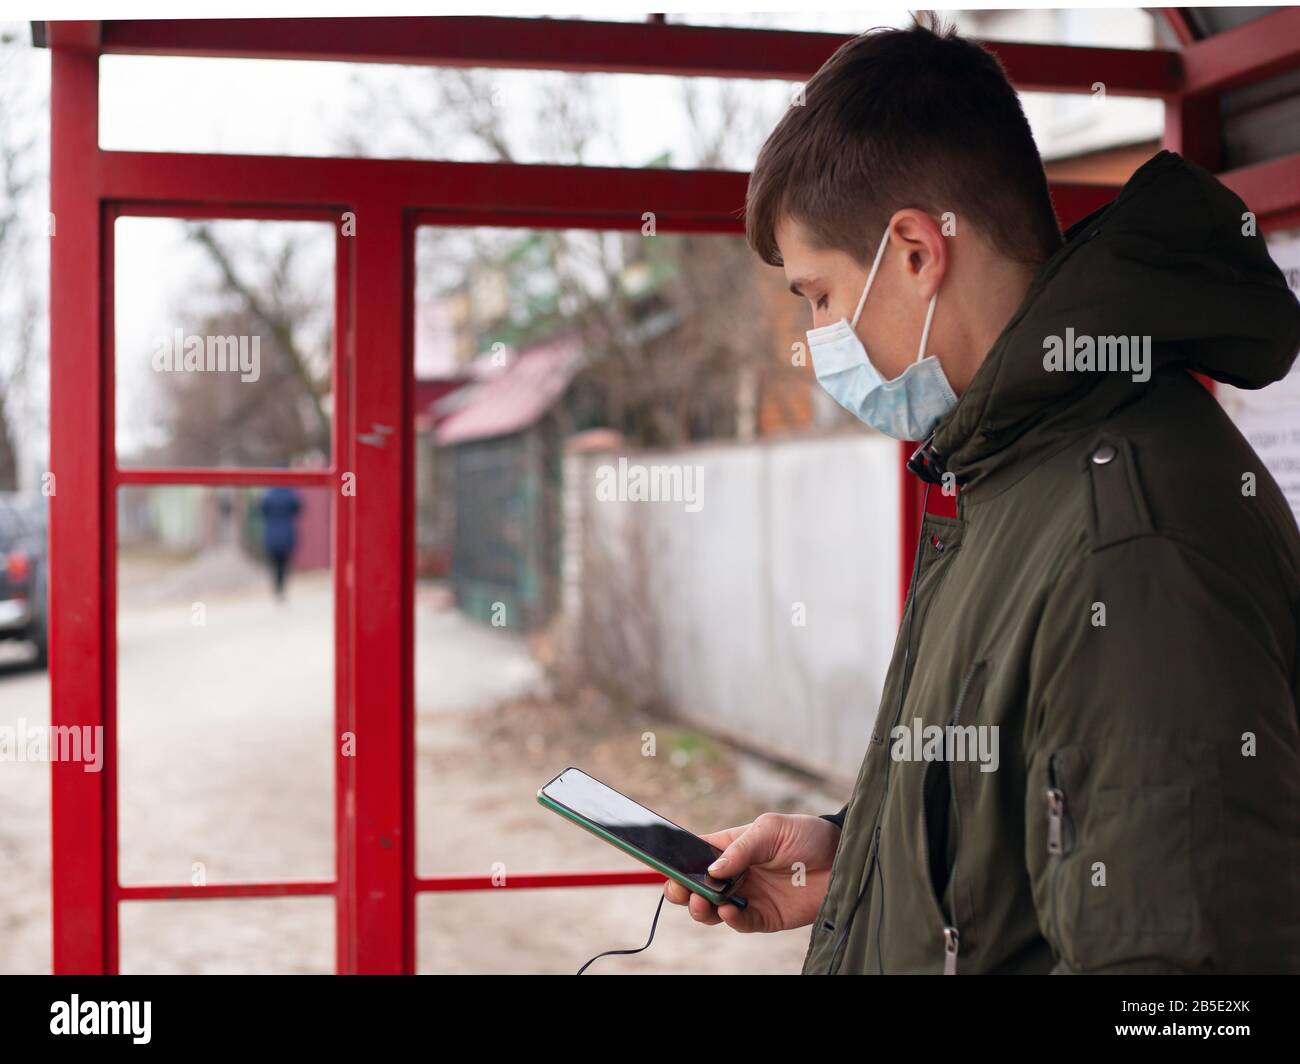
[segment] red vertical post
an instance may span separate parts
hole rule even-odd
[[[1161,147],[1175,152],[1215,173],[1222,169],[1223,158],[1218,94],[1207,93],[1193,96],[1183,94],[1165,99],[1165,126]]]
[[[356,240],[349,227],[354,212],[335,218],[335,300],[332,392],[335,400],[331,445],[331,468],[335,470],[331,511],[333,535],[335,670],[335,878],[336,974],[355,971],[354,937],[351,922],[355,857],[352,827],[353,793],[352,757],[345,756],[344,735],[353,731],[354,723],[351,710],[353,670],[351,564],[353,545],[353,500],[342,495],[339,471],[350,463],[352,383],[356,374],[352,298],[356,273],[353,258]]]
[[[1175,152],[1215,173],[1223,168],[1224,160],[1220,106],[1220,96],[1212,91],[1193,94],[1181,92],[1165,100],[1165,126],[1161,147]],[[1213,394],[1216,386],[1212,379],[1201,374],[1193,374],[1200,383]],[[1184,34],[1175,22],[1175,31],[1183,41]],[[1180,25],[1186,26],[1185,18]]]
[[[899,444],[900,530],[899,551],[900,613],[905,607],[910,585],[916,550],[916,543],[922,520],[922,482],[907,469],[907,463],[916,445],[906,442]]]
[[[350,712],[357,749],[350,765],[350,818],[344,826],[353,860],[352,879],[340,884],[339,904],[343,907],[349,973],[398,974],[414,970],[413,734],[410,654],[411,595],[408,532],[410,431],[406,399],[407,327],[410,239],[401,208],[376,187],[357,203],[352,293],[356,350],[351,432],[343,471],[354,475],[355,495],[341,497],[340,506],[351,507],[353,535],[348,563],[354,607]]]
[[[1179,154],[1213,172],[1222,170],[1223,154],[1219,94],[1213,91],[1187,91],[1186,78],[1180,67],[1179,88],[1174,94],[1165,96],[1165,124],[1161,147]],[[1177,37],[1185,53],[1197,45],[1190,25],[1180,9],[1164,9],[1166,20]]]
[[[915,561],[918,538],[925,512],[950,517],[956,517],[956,495],[944,495],[941,486],[932,486],[926,503],[926,483],[907,469],[907,462],[920,444],[913,442],[902,442],[899,451],[900,507],[900,611],[905,607]]]
[[[98,186],[98,56],[95,50],[55,47],[51,57],[51,188],[50,381],[51,389],[50,629],[51,724],[56,728],[101,728],[108,771],[86,772],[80,763],[51,759],[52,883],[52,961],[55,974],[102,974],[115,967],[110,942],[113,919],[108,897],[113,874],[108,849],[112,752],[115,727],[107,697],[105,564],[110,534],[105,518],[108,455],[104,400],[106,381],[101,331],[104,268]]]

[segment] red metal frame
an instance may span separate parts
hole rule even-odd
[[[51,664],[53,725],[104,725],[107,767],[95,775],[68,763],[52,763],[52,870],[54,970],[62,974],[118,971],[117,909],[121,902],[156,899],[333,895],[337,905],[337,971],[351,973],[412,972],[415,966],[415,896],[422,891],[497,890],[489,876],[416,876],[414,859],[412,295],[415,230],[421,224],[634,229],[649,204],[662,231],[738,233],[747,175],[738,173],[322,158],[250,157],[102,151],[97,147],[98,55],[110,53],[276,57],[803,80],[844,40],[843,35],[579,21],[472,18],[48,22],[45,39],[52,50],[51,206],[59,229],[51,250],[51,465],[57,479],[51,506]],[[120,484],[335,485],[343,471],[356,474],[357,498],[335,497],[336,725],[355,734],[366,756],[336,759],[336,878],[332,881],[122,886],[117,877],[115,707],[115,495]],[[112,219],[120,213],[212,217],[335,217],[346,208],[357,215],[356,236],[337,240],[334,454],[328,469],[307,471],[118,469],[114,458],[112,356]],[[1162,96],[1170,109],[1166,140],[1205,162],[1218,142],[1215,93],[1296,63],[1295,12],[1277,14],[1177,52],[992,44],[1020,89],[1086,93],[1100,79],[1112,94]],[[1258,213],[1265,230],[1296,221],[1298,156],[1222,175]],[[512,873],[510,889],[658,883],[656,872]],[[1109,199],[1109,188],[1055,185],[1052,190],[1064,223]],[[908,574],[921,510],[916,479],[902,475],[902,571]],[[1249,63],[1250,48],[1262,49],[1259,68]],[[1289,45],[1269,39],[1285,30]]]
[[[1300,62],[1300,7],[1287,7],[1187,46],[1180,52],[1183,77],[1177,90],[1180,95],[1199,95],[1210,92],[1221,92],[1265,79],[1295,69]]]
[[[99,45],[103,54],[151,54],[320,60],[743,78],[772,78],[797,82],[808,78],[848,38],[844,34],[696,26],[667,23],[609,23],[592,20],[532,19],[472,16],[454,17],[186,20],[146,20],[104,23]],[[1178,92],[1178,53],[1169,51],[988,42],[1014,82],[1025,91],[1091,93],[1094,81],[1104,81],[1109,92],[1121,95],[1163,96]]]
[[[1158,11],[1178,41],[1181,48],[1185,48],[1198,40],[1198,36],[1193,29],[1187,17],[1184,9],[1176,8],[1161,8],[1152,10]]]

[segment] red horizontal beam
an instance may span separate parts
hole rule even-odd
[[[749,175],[737,172],[342,158],[181,154],[141,152],[101,152],[101,196],[108,201],[174,202],[191,207],[241,205],[268,208],[279,202],[332,206],[339,210],[364,199],[433,210],[492,211],[503,215],[497,224],[519,224],[538,215],[590,216],[602,226],[641,226],[643,212],[655,212],[657,228],[690,228],[701,223],[738,230]],[[368,223],[358,216],[358,231]]]
[[[743,207],[749,175],[739,172],[340,158],[172,154],[140,152],[100,152],[103,198],[124,203],[123,213],[165,213],[169,203],[191,212],[213,208],[260,207],[287,200],[330,206],[341,212],[355,198],[400,204],[412,210],[418,223],[456,225],[568,226],[607,229],[641,228],[644,212],[654,212],[657,231],[743,232]],[[1109,186],[1057,182],[1051,187],[1061,220],[1079,218],[1114,197],[1116,190]]]
[[[1134,49],[981,41],[1001,62],[1011,83],[1021,92],[1066,93],[1092,93],[1100,82],[1109,96],[1164,97],[1178,93],[1182,77],[1179,52],[1159,49]]]
[[[1281,9],[1193,44],[1182,51],[1183,80],[1182,91],[1190,95],[1222,91],[1265,79],[1300,66],[1300,6]]]
[[[415,892],[449,892],[515,889],[534,889],[663,884],[667,879],[664,875],[651,871],[597,871],[593,872],[512,874],[498,884],[491,875],[460,876],[448,875],[417,878],[414,885]]]
[[[233,468],[210,469],[204,468],[128,468],[115,471],[114,479],[117,485],[161,486],[165,485],[240,486],[271,486],[332,487],[337,484],[336,473],[330,469],[304,469],[300,470]]]
[[[67,20],[46,22],[44,40],[36,42],[46,47],[72,52],[99,53],[102,47],[102,21],[77,21]]]
[[[616,23],[587,20],[446,16],[442,17],[372,18],[129,20],[103,22],[104,53],[347,61],[471,67],[514,68],[805,81],[850,35],[793,31],[693,26],[670,23]],[[1089,92],[1098,80],[1114,95],[1162,96],[1178,91],[1180,74],[1177,52],[996,42],[982,42],[1000,58],[1014,84],[1023,91]]]
[[[1255,215],[1261,231],[1272,231],[1300,224],[1300,153],[1294,153],[1280,158],[1218,174],[1219,179],[1239,196]]]
[[[185,884],[175,885],[149,885],[117,886],[115,896],[118,901],[161,900],[197,900],[219,898],[233,898],[334,895],[338,885],[332,881],[298,881],[265,883],[229,883],[198,886]]]

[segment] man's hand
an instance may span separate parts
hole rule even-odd
[[[724,923],[739,932],[770,932],[806,926],[814,920],[828,886],[830,870],[839,843],[840,827],[820,817],[809,815],[765,813],[750,824],[721,831],[701,837],[724,851],[708,873],[718,879],[734,878],[749,869],[737,892],[749,902],[746,910],[727,903],[717,908],[700,895],[669,879],[663,893],[672,904],[687,905],[693,920],[706,924]]]

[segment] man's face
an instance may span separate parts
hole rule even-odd
[[[915,281],[908,278],[908,248],[892,236],[855,329],[875,367],[887,381],[897,377],[915,360],[926,304],[917,298]],[[811,328],[826,326],[843,318],[851,322],[870,270],[870,261],[862,264],[845,251],[813,247],[803,226],[785,218],[776,227],[775,238],[783,260],[785,274],[793,292],[808,301],[812,314]]]

